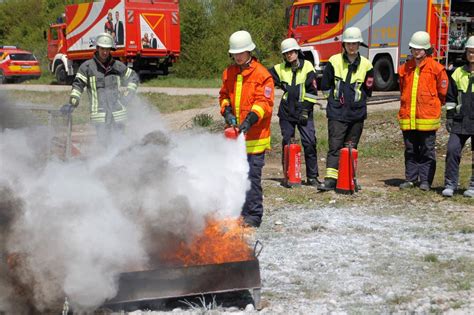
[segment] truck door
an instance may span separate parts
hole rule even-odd
[[[342,29],[342,23],[343,13],[341,1],[324,1],[321,5],[321,15],[322,13],[321,22],[318,31],[320,35],[319,38],[319,45],[318,49],[321,54],[320,58],[322,62],[328,61],[329,57],[341,51]]]
[[[57,53],[58,53],[62,50],[64,43],[63,28],[59,26],[53,26],[49,28],[48,37],[48,43],[47,56],[49,60],[53,60],[55,57]]]

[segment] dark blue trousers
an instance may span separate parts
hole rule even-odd
[[[311,114],[306,126],[302,126],[302,125],[296,122],[291,122],[284,119],[280,119],[279,121],[282,137],[282,165],[284,152],[283,148],[290,143],[291,138],[295,138],[295,131],[296,127],[297,127],[301,137],[301,142],[303,147],[306,166],[306,178],[317,178],[319,175],[317,160],[316,141],[314,122]]]
[[[412,130],[408,131],[403,131],[403,135],[405,147],[405,176],[407,181],[414,182],[420,181],[421,182],[426,182],[431,186],[435,174],[436,166],[436,154],[435,149],[436,135],[436,131],[425,131]]]
[[[263,192],[261,184],[262,172],[263,167],[265,163],[265,152],[257,154],[248,154],[247,158],[249,165],[249,172],[248,177],[251,183],[250,191],[249,189],[246,194],[246,199],[241,213],[244,218],[245,222],[257,227],[261,224],[263,213]]]
[[[474,146],[472,142],[474,141],[474,135],[466,135],[462,134],[450,133],[450,134],[447,146],[446,162],[445,175],[445,187],[449,187],[453,189],[457,189],[459,177],[459,167],[461,159],[462,154],[462,150],[467,140],[471,137],[471,151],[474,152],[473,149]],[[470,185],[474,185],[472,177]]]

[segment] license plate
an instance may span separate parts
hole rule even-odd
[[[29,69],[32,67],[28,65],[22,65],[21,68],[24,69]]]

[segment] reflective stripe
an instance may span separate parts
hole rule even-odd
[[[257,112],[257,113],[259,117],[259,118],[263,118],[265,113],[264,109],[259,105],[255,104],[254,104],[251,109],[251,111],[253,111]]]
[[[441,124],[440,123],[440,119],[415,119],[413,123],[413,119],[400,119],[399,121],[400,129],[405,131],[406,130],[413,130],[430,131],[439,129]]]
[[[247,140],[246,143],[246,150],[248,154],[254,154],[263,152],[268,149],[271,149],[271,137],[255,140]]]
[[[355,90],[355,94],[354,101],[356,102],[360,101],[361,97],[361,93],[360,89],[362,84],[359,82],[358,81],[355,85],[354,90]]]
[[[101,117],[102,114],[105,122],[105,113],[98,113],[98,99],[96,82],[96,78],[95,76],[91,76],[90,78],[91,96],[91,121],[93,116],[95,117],[99,114],[101,118],[102,116]]]
[[[122,110],[116,111],[112,113],[113,116],[115,121],[123,121],[127,119],[127,109],[122,106]]]
[[[240,124],[240,106],[242,91],[243,80],[243,76],[240,74],[237,75],[237,76],[235,92],[235,113],[236,119],[238,124]]]
[[[339,92],[342,79],[338,77],[335,77],[335,84],[334,95],[334,99],[339,99]]]
[[[410,124],[409,129],[413,129],[412,130],[416,129],[416,103],[418,86],[419,80],[420,68],[416,67],[414,74],[414,76],[411,94],[410,113]]]
[[[338,169],[332,168],[327,168],[326,171],[326,176],[324,177],[329,178],[337,179],[338,177]]]
[[[127,81],[132,73],[132,70],[129,68],[128,67],[124,76],[124,77]]]
[[[77,78],[84,82],[85,83],[87,83],[87,77],[82,74],[78,72],[76,75],[76,79]]]
[[[299,87],[299,97],[298,101],[301,102],[305,100],[314,103],[316,102],[316,96],[311,94],[307,94],[305,85],[307,77],[309,72],[314,72],[314,68],[310,62],[305,60],[302,68],[297,70],[296,73],[295,83],[294,87]],[[286,63],[282,63],[275,66],[274,68],[281,82],[292,83],[294,74],[291,67],[286,67]],[[286,101],[288,97],[288,92],[285,92],[282,97]]]
[[[305,97],[304,99],[310,102],[311,102],[315,103],[316,101],[317,96],[313,94],[309,93],[305,93]]]
[[[323,95],[324,98],[328,98],[330,94],[331,90],[324,90],[322,91]]]
[[[129,84],[128,82],[127,88],[135,91],[137,90],[138,85],[134,83],[130,82]]]
[[[80,98],[82,93],[78,90],[73,88],[71,91],[70,96]]]

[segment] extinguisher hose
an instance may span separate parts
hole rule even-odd
[[[357,181],[356,173],[355,164],[352,153],[352,142],[349,142],[349,156],[352,167],[353,173],[353,174],[354,191],[357,192],[358,192],[359,189],[357,188],[359,187]]]

